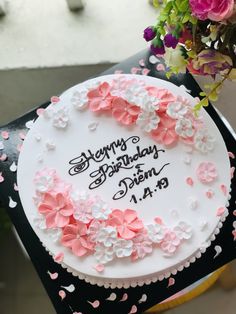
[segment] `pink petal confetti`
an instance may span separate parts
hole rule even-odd
[[[163,223],[162,219],[159,217],[155,217],[154,220],[156,223],[162,225]]]
[[[233,213],[234,216],[236,216],[236,210],[234,210]]]
[[[145,67],[145,63],[144,59],[140,59],[139,61],[139,65],[142,67]]]
[[[99,264],[95,266],[94,265],[94,269],[98,272],[103,272],[105,267],[104,266],[103,264]]]
[[[222,216],[225,212],[226,211],[225,207],[222,207],[218,208],[217,212],[217,216]]]
[[[231,180],[234,176],[235,170],[235,167],[231,167],[230,172]]]
[[[111,295],[105,300],[111,301],[115,301],[117,297],[118,296],[114,293],[109,294]]]
[[[223,183],[220,187],[221,190],[224,195],[227,196],[227,188]]]
[[[75,291],[75,286],[72,284],[68,285],[70,286],[61,286],[61,288],[63,288],[69,292],[71,293]]]
[[[214,191],[210,189],[206,191],[206,194],[207,198],[211,199],[214,195]]]
[[[8,157],[7,156],[5,153],[0,156],[0,161],[6,161]]]
[[[26,135],[24,132],[20,132],[19,134],[19,138],[22,140],[24,140],[26,136]]]
[[[194,182],[192,178],[191,177],[187,177],[189,178],[186,178],[186,182],[189,186],[193,186]]]
[[[122,74],[124,72],[121,70],[117,70],[113,73],[116,74]]]
[[[47,272],[52,280],[56,280],[58,277],[58,273],[57,272],[53,273],[50,273],[49,271]]]
[[[59,253],[58,254],[53,257],[55,258],[53,258],[55,262],[60,263],[63,261],[64,257],[64,253],[61,252]]]
[[[57,103],[61,100],[60,99],[58,96],[52,96],[50,100],[52,104],[56,104]]]
[[[132,67],[131,69],[131,73],[134,74],[136,74],[140,72],[141,70],[141,69],[136,67]]]
[[[127,314],[132,314],[137,313],[137,306],[135,305],[133,305],[129,313]]]
[[[150,71],[150,69],[146,68],[145,67],[142,71],[142,75],[148,75]]]
[[[59,293],[58,293],[61,298],[62,301],[66,296],[66,295],[65,291],[61,290],[60,289]]]
[[[15,202],[9,195],[9,207],[11,208],[15,208],[17,206],[17,202]]]
[[[95,300],[94,302],[86,301],[90,304],[92,304],[90,305],[94,308],[98,308],[100,305],[100,304],[99,300]]]
[[[40,116],[42,115],[45,109],[43,108],[38,108],[36,111],[37,115]]]
[[[218,255],[219,257],[219,255],[222,251],[222,250],[221,246],[217,245],[214,247],[216,253],[213,258],[215,259]]]
[[[15,191],[19,191],[18,187],[16,183],[14,183],[14,189]]]
[[[23,145],[22,144],[18,144],[17,147],[17,151],[21,152],[22,147]]]
[[[168,285],[167,288],[173,286],[175,283],[175,279],[172,277],[170,277],[168,281]]]
[[[9,138],[9,132],[5,131],[3,131],[2,130],[1,135],[4,140],[8,140]]]
[[[231,152],[228,152],[228,156],[232,159],[235,159],[235,154]]]
[[[160,64],[157,65],[156,68],[157,71],[165,71],[165,66],[164,65],[160,63]]]
[[[234,230],[233,229],[232,234],[234,238],[233,240],[236,241],[236,230]]]
[[[0,172],[0,183],[4,182],[4,177],[2,176],[2,172]]]
[[[120,301],[121,302],[123,302],[127,300],[128,298],[128,294],[126,293],[124,293]]]
[[[145,294],[143,294],[141,298],[140,297],[140,301],[139,299],[138,302],[139,304],[144,303],[147,301],[147,295]]]

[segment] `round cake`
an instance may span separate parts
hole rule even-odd
[[[109,287],[132,287],[161,280],[186,268],[204,253],[219,230],[228,213],[227,209],[231,183],[229,158],[223,138],[210,116],[203,109],[197,118],[192,110],[197,100],[190,96],[183,87],[178,87],[166,81],[144,76],[132,75],[108,75],[92,79],[71,88],[58,97],[51,97],[51,104],[45,109],[38,110],[39,116],[32,125],[26,137],[19,157],[17,179],[21,202],[29,222],[42,243],[57,262],[78,277],[91,283]]]

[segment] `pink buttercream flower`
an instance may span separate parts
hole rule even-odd
[[[195,15],[198,19],[203,20],[210,19],[210,20],[219,22],[228,18],[232,15],[234,6],[234,0],[190,0],[189,2],[193,15]]]
[[[110,93],[111,87],[107,82],[105,82],[101,84],[96,88],[94,89],[89,91],[87,95],[88,99],[88,103],[89,107],[92,111],[96,111],[107,110],[111,109],[113,97]]]
[[[139,233],[132,239],[133,243],[133,252],[131,256],[132,261],[134,261],[140,258],[143,258],[148,254],[152,253],[153,248],[152,246],[152,242],[148,236],[147,232],[145,231],[146,232],[141,232]]]
[[[109,216],[108,225],[116,227],[119,236],[124,239],[130,239],[134,238],[136,234],[142,230],[144,226],[143,225],[142,220],[138,219],[136,211],[129,209],[124,210],[126,211],[122,211],[118,209],[116,209],[112,211],[112,212]]]
[[[215,181],[215,180],[217,177],[218,176],[216,168],[214,163],[210,162],[202,162],[198,167],[196,173],[198,178],[200,182],[205,183],[209,183]]]
[[[71,248],[72,252],[77,256],[83,256],[87,253],[93,250],[95,243],[90,242],[87,236],[87,227],[84,223],[79,222],[75,225],[71,224],[69,225],[64,228],[63,233],[61,240],[62,245],[66,247]]]
[[[62,228],[66,226],[70,222],[70,218],[74,211],[73,206],[70,201],[67,195],[60,193],[55,194],[45,193],[41,203],[39,204],[38,208],[39,212],[45,216],[46,220],[46,224],[47,228],[53,228],[58,227]]]
[[[165,114],[163,114],[159,117],[161,117],[160,123],[156,129],[151,131],[151,137],[157,142],[166,145],[166,146],[171,145],[172,145],[177,142],[178,138],[178,136],[175,131],[176,121]]]
[[[128,125],[130,125],[134,123],[137,119],[139,112],[140,114],[140,109],[138,106],[130,104],[130,103],[123,99],[119,97],[116,98],[115,97],[112,103],[112,114],[115,119],[123,124]]]
[[[149,86],[145,89],[148,91],[149,95],[154,97],[158,98],[159,102],[159,107],[158,112],[165,112],[169,103],[176,101],[177,98],[170,92],[167,89],[150,86]]]
[[[169,230],[169,231],[166,232],[165,237],[163,240],[163,242],[161,244],[161,249],[167,253],[172,254],[174,253],[180,244],[180,239],[179,239],[174,231]]]

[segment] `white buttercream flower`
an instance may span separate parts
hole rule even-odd
[[[148,112],[153,112],[159,109],[159,102],[160,100],[158,98],[151,96],[147,93],[142,99],[142,103],[140,104],[140,108],[141,107],[143,111]]]
[[[43,215],[39,214],[39,215],[33,218],[33,223],[34,221],[35,226],[41,230],[45,230],[47,229],[45,217]]]
[[[179,118],[181,119],[177,120],[175,130],[178,135],[184,138],[191,137],[192,137],[194,133],[194,129],[191,120],[184,118]]]
[[[88,237],[91,242],[96,242],[97,240],[97,235],[101,229],[105,227],[105,223],[104,221],[102,222],[98,220],[94,219],[90,224],[88,229],[87,232]]]
[[[151,130],[156,129],[160,121],[160,117],[154,112],[150,112],[142,111],[139,115],[137,119],[136,124],[140,126],[140,128],[146,132],[150,132]]]
[[[89,223],[93,218],[92,214],[91,207],[92,206],[94,201],[90,198],[90,196],[87,192],[83,191],[79,192],[77,191],[73,191],[71,194],[71,200],[73,201],[74,205],[74,212],[73,216],[75,219],[80,221],[84,223]]]
[[[54,176],[53,178],[52,172],[49,172],[47,176],[46,172],[44,175],[40,176],[35,179],[35,185],[36,191],[41,192],[39,193],[44,193],[51,189],[53,187],[54,183]]]
[[[107,219],[109,215],[112,211],[104,201],[100,199],[97,199],[94,204],[93,204],[91,208],[93,217],[97,219],[99,219],[103,220]]]
[[[134,84],[130,86],[130,87],[126,89],[123,98],[129,102],[129,103],[134,104],[138,106],[142,106],[143,100],[148,94],[146,90],[141,86],[139,84],[135,84],[134,82]]]
[[[186,67],[187,63],[182,53],[181,47],[180,45],[176,45],[178,46],[174,49],[170,48],[166,48],[165,51],[166,51],[164,57],[165,63],[167,67],[172,67],[177,68],[179,73],[186,73]]]
[[[95,251],[94,255],[99,264],[105,264],[112,260],[113,260],[114,256],[113,248],[111,247],[106,247],[102,245],[98,244],[100,245],[96,245],[95,250]]]
[[[75,91],[72,96],[71,101],[71,102],[73,106],[76,110],[80,110],[84,109],[87,105],[88,103],[88,99],[87,95],[88,91],[86,90],[82,90],[80,91]]]
[[[191,238],[192,236],[192,230],[191,226],[186,223],[187,222],[182,221],[180,222],[179,222],[177,226],[174,227],[174,231],[179,239],[186,239],[186,240]]]
[[[179,119],[186,115],[188,112],[188,107],[182,103],[177,101],[178,102],[169,103],[167,107],[166,113],[172,118],[175,119]]]
[[[60,228],[50,228],[52,229],[47,229],[47,231],[46,231],[48,236],[51,238],[54,243],[58,242],[62,235],[62,229]]]
[[[153,241],[151,242],[157,243],[161,243],[165,236],[165,232],[163,227],[159,224],[151,224],[146,226],[148,233],[148,237]]]
[[[53,126],[57,128],[66,128],[69,122],[69,120],[68,109],[65,107],[63,107],[58,110],[55,110],[53,116]]]
[[[118,240],[117,240],[113,247],[114,252],[115,254],[118,258],[127,257],[131,255],[133,250],[133,242],[130,240],[120,239]]]
[[[153,248],[151,239],[149,238],[147,234],[143,233],[139,233],[132,239],[133,243],[133,246],[132,259],[135,260],[139,258],[143,258],[148,254],[152,253]]]
[[[107,226],[109,227],[101,228],[97,234],[96,241],[100,242],[101,243],[106,247],[110,247],[117,242],[117,231],[115,227]]]
[[[212,151],[214,147],[215,141],[214,137],[211,136],[206,129],[199,129],[196,133],[194,137],[194,144],[195,148],[203,153],[207,153],[208,151]]]

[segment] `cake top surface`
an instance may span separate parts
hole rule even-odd
[[[100,278],[105,281],[119,280],[150,279],[165,275],[182,268],[204,251],[226,216],[230,187],[230,167],[227,151],[221,134],[208,114],[203,110],[200,117],[195,117],[192,112],[192,106],[197,102],[184,89],[162,80],[134,75],[109,75],[93,79],[70,88],[59,97],[53,97],[51,105],[40,114],[27,135],[19,158],[17,179],[21,201],[28,219],[43,244],[54,257],[63,256],[63,264],[71,270],[90,278]]]

